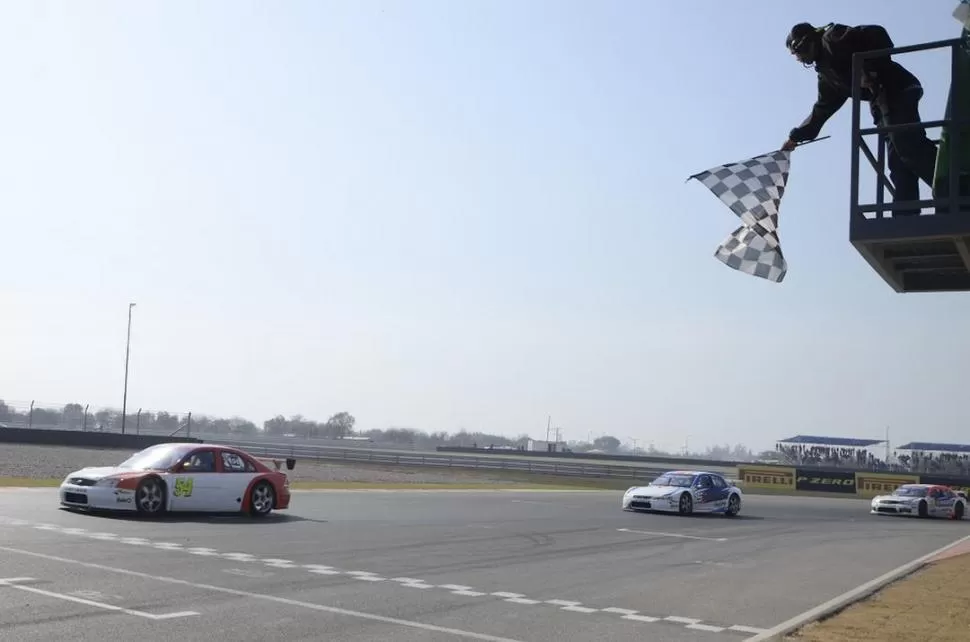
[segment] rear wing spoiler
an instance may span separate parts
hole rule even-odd
[[[284,462],[285,461],[277,458],[257,458],[267,464],[272,464],[276,471],[280,471]],[[296,459],[292,457],[285,458],[286,470],[293,470],[295,467]]]

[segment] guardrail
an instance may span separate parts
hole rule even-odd
[[[380,464],[398,466],[416,466],[447,469],[503,470],[538,474],[585,478],[626,479],[641,481],[652,479],[662,473],[665,469],[641,466],[592,464],[579,462],[543,461],[500,459],[489,457],[457,456],[413,453],[395,453],[368,451],[357,451],[349,449],[233,441],[223,443],[239,447],[258,457],[292,458],[325,462]]]

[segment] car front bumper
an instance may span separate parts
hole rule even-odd
[[[622,506],[623,510],[639,510],[662,511],[677,511],[679,506],[676,498],[660,497],[649,497],[633,495],[624,495],[622,502]]]
[[[918,504],[882,502],[872,502],[870,512],[873,514],[911,516],[918,515]]]
[[[121,489],[105,486],[83,486],[66,483],[62,483],[59,488],[59,499],[62,506],[73,508],[84,509],[130,511],[135,511],[136,507],[134,502],[135,494],[134,490]]]

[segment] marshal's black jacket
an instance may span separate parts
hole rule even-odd
[[[825,122],[835,114],[852,95],[852,55],[857,52],[894,48],[893,42],[885,29],[878,25],[849,26],[841,24],[832,24],[827,27],[822,36],[820,50],[815,64],[818,80],[818,96],[810,115],[797,127],[791,130],[789,136],[792,141],[799,142],[816,138]],[[919,80],[901,65],[895,62],[888,55],[864,60],[863,71],[874,80],[875,94],[866,88],[862,88],[862,100],[882,102],[886,97],[920,85]]]

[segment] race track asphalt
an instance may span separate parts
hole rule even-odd
[[[0,490],[0,640],[235,640],[419,641],[474,640],[538,642],[601,641],[740,641],[970,533],[970,522],[873,517],[862,500],[748,496],[741,517],[652,515],[622,512],[617,492],[357,491],[296,492],[292,509],[261,520],[232,517],[175,516],[154,520],[77,514],[59,509],[54,489]]]

